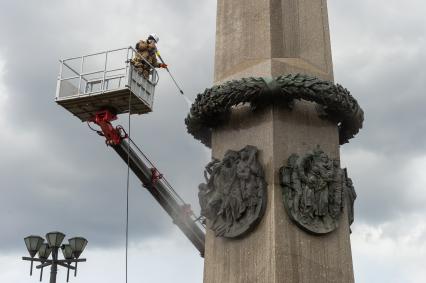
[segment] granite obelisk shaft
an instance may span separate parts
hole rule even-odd
[[[265,214],[257,228],[246,236],[236,240],[232,240],[216,237],[211,231],[207,231],[204,276],[204,283],[283,283],[294,283],[298,282],[311,283],[354,282],[348,223],[346,215],[342,215],[339,228],[331,233],[323,236],[310,235],[297,227],[289,218],[283,205],[278,172],[291,154],[296,153],[302,155],[319,145],[331,158],[339,159],[339,146],[337,125],[327,120],[319,118],[313,103],[297,102],[292,111],[277,105],[273,105],[255,113],[246,107],[239,107],[233,110],[229,123],[214,130],[212,138],[212,156],[220,159],[228,149],[239,150],[247,145],[254,145],[260,149],[259,158],[264,167],[268,189],[268,202]],[[214,83],[221,83],[231,79],[246,77],[268,77],[291,73],[304,73],[328,80],[333,80],[333,74],[326,0],[218,0]]]
[[[235,78],[250,76],[274,76],[286,73],[304,73],[328,80],[333,80],[333,74],[326,0],[218,0],[217,11],[215,68],[215,82],[220,82]]]

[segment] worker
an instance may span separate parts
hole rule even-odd
[[[152,67],[157,68],[167,68],[167,65],[163,63],[159,63],[157,60],[157,50],[156,45],[159,41],[159,37],[155,34],[150,34],[146,41],[141,40],[137,43],[135,48],[137,52],[132,60],[132,62],[139,74],[142,74],[145,79],[149,79],[149,75],[152,69]]]

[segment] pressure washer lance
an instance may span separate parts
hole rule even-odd
[[[168,67],[166,67],[166,69],[172,79],[179,91],[185,98],[185,100],[191,104],[192,104],[191,100],[184,94],[182,89],[181,89],[170,71]],[[157,51],[156,54],[157,52],[157,57],[160,59],[161,63],[165,64],[163,58],[161,58],[160,52]]]

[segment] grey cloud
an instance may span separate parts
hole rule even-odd
[[[415,194],[407,183],[408,174],[405,169],[413,158],[426,153],[426,119],[424,113],[426,98],[424,94],[426,73],[423,66],[426,62],[426,57],[423,51],[426,47],[424,36],[426,25],[419,24],[422,19],[421,12],[425,6],[423,2],[412,0],[400,5],[386,1],[363,2],[341,1],[329,3],[330,22],[336,82],[340,83],[351,91],[365,111],[364,127],[357,136],[342,148],[342,156],[354,181],[358,195],[356,206],[356,222],[374,225],[395,221],[408,215],[418,214],[422,215],[426,214],[422,204],[423,196]],[[372,153],[379,158],[373,165],[370,159],[361,160],[363,151]]]
[[[345,29],[350,38],[340,37],[335,48],[339,50],[342,60],[334,62],[336,81],[347,87],[358,100],[365,112],[365,120],[364,127],[356,138],[342,148],[342,156],[363,150],[376,153],[381,157],[381,161],[372,168],[366,159],[365,164],[348,162],[349,171],[360,171],[355,176],[356,188],[359,193],[357,204],[357,217],[361,223],[368,223],[374,225],[398,219],[404,215],[412,213],[425,213],[418,196],[412,194],[406,184],[407,172],[402,172],[412,158],[425,153],[426,137],[426,121],[424,114],[426,99],[424,95],[426,73],[423,66],[426,62],[426,57],[422,51],[426,46],[424,41],[418,40],[423,28],[417,29],[415,21],[405,21],[404,25],[412,24],[408,29],[410,36],[401,41],[377,30],[373,24],[377,21],[383,24],[382,19],[346,17],[343,11],[343,15],[339,14],[335,17],[336,24],[333,28],[341,32]],[[356,3],[354,10],[361,9],[366,3]],[[369,22],[371,28],[362,27],[363,20]],[[386,13],[381,13],[381,18],[386,18]],[[388,24],[388,28],[392,29],[395,25]],[[359,26],[353,21],[360,21]],[[365,14],[373,13],[373,9]]]
[[[64,230],[68,235],[85,235],[94,247],[109,247],[124,244],[124,208],[126,166],[112,151],[104,146],[103,140],[53,102],[58,66],[57,59],[127,45],[153,31],[161,36],[159,46],[173,73],[191,98],[211,85],[213,73],[215,1],[154,1],[147,6],[146,2],[124,1],[114,4],[103,1],[80,2],[48,1],[31,2],[20,0],[0,3],[0,58],[6,60],[5,84],[9,92],[9,99],[2,116],[7,117],[10,132],[0,134],[0,137],[14,135],[0,149],[0,178],[2,182],[0,204],[0,220],[6,229],[2,229],[0,251],[14,252],[23,247],[22,238],[31,233],[43,234],[53,229]],[[423,107],[426,103],[424,94],[425,84],[425,26],[423,22],[424,2],[412,0],[400,4],[395,1],[344,1],[328,1],[336,81],[347,87],[358,100],[366,114],[365,127],[356,138],[342,148],[342,158],[354,180],[357,192],[355,227],[358,223],[373,226],[386,225],[383,232],[390,237],[400,237],[407,228],[399,223],[406,217],[425,217],[424,195],[414,191],[406,181],[410,175],[404,170],[413,158],[426,153],[425,118]],[[160,70],[161,80],[157,90],[154,113],[132,118],[132,135],[180,193],[198,209],[195,191],[202,178],[203,167],[208,160],[208,150],[186,133],[183,120],[189,110],[165,72]],[[171,234],[178,229],[132,176],[130,236],[132,241]],[[357,276],[367,282],[371,282],[375,275],[364,274]],[[378,157],[372,161],[359,152],[375,153]],[[126,116],[118,122],[126,126]],[[382,266],[381,275],[390,268]]]
[[[336,80],[348,88],[357,99],[365,111],[365,127],[361,132],[358,139],[353,143],[393,155],[406,155],[413,156],[425,151],[426,137],[426,120],[423,115],[426,99],[423,93],[426,86],[424,79],[426,73],[423,66],[426,62],[426,57],[423,51],[426,44],[418,45],[408,42],[401,47],[393,46],[387,46],[381,48],[380,37],[374,42],[364,43],[362,40],[356,44],[372,44],[378,48],[369,52],[367,47],[361,54],[349,55],[354,59],[347,62],[336,63]],[[408,50],[414,45],[414,51]],[[349,50],[356,50],[355,47]],[[361,58],[356,62],[357,57]]]
[[[423,204],[426,199],[425,195],[418,195],[417,191],[411,187],[410,182],[415,176],[413,172],[409,173],[410,168],[409,159],[401,159],[397,156],[389,156],[384,154],[345,149],[342,152],[343,165],[348,167],[349,176],[353,179],[358,196],[355,205],[356,220],[354,225],[366,223],[374,226],[391,221],[396,221],[402,217],[417,213],[426,214],[426,211]]]
[[[120,25],[120,13],[134,12],[140,15],[147,7],[126,2],[121,6],[101,1],[88,4],[87,9],[71,13],[76,4],[48,1],[43,4],[18,1],[13,4],[2,4],[0,25],[12,27],[0,29],[0,57],[6,60],[6,75],[4,79],[9,96],[6,113],[9,124],[17,133],[34,132],[41,141],[32,147],[33,139],[2,147],[0,152],[13,151],[12,155],[0,153],[8,159],[2,159],[0,175],[3,182],[1,192],[8,197],[0,199],[0,214],[4,225],[9,228],[2,235],[1,250],[11,250],[22,246],[22,238],[31,233],[43,234],[51,230],[62,230],[70,235],[79,234],[87,237],[94,246],[121,245],[124,238],[125,186],[126,166],[111,149],[105,147],[103,140],[53,102],[59,58],[118,47],[117,44],[133,44],[142,35],[152,32],[152,26],[163,21],[168,24],[156,26],[156,32],[161,35],[160,47],[175,76],[190,96],[211,84],[213,43],[214,39],[214,16],[205,6],[215,7],[212,3],[200,3],[193,5],[193,10],[183,8],[191,2],[182,0],[182,13],[178,14],[171,10],[155,11],[150,15],[145,15],[143,20],[126,16]],[[183,120],[188,110],[185,102],[179,95],[166,72],[161,72],[161,82],[156,91],[155,111],[151,114],[132,118],[132,137],[157,164],[170,181],[177,184],[176,189],[197,209],[196,197],[197,183],[202,175],[202,168],[207,160],[205,149],[188,135],[184,127]],[[130,237],[136,239],[157,236],[177,230],[170,219],[133,176],[130,207]],[[187,38],[188,44],[177,44],[175,37],[180,29],[182,38],[191,35],[202,40],[195,45],[191,39]],[[154,9],[169,6],[168,1],[156,1]],[[117,122],[126,126],[127,117],[123,117]],[[203,10],[204,14],[196,13],[192,16],[196,8]],[[15,20],[16,15],[26,19],[21,22]],[[145,28],[139,25],[143,22],[149,23]],[[26,151],[27,145],[31,147],[31,152]],[[118,20],[112,24],[108,19]],[[136,26],[141,30],[130,30]]]

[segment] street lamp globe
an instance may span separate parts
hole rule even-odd
[[[81,237],[75,237],[68,240],[71,248],[73,252],[75,258],[78,259],[86,246],[88,242],[85,238]]]
[[[39,251],[38,252],[39,258],[44,261],[48,259],[52,250],[47,243],[43,243],[40,247]]]
[[[36,255],[40,247],[44,241],[43,237],[37,236],[32,235],[25,238],[24,239],[27,249],[32,259],[35,255]]]
[[[63,244],[61,247],[62,252],[65,259],[68,260],[72,259],[73,257],[73,251],[70,245],[68,244]]]
[[[79,258],[86,246],[88,241],[84,238],[80,237],[76,237],[69,239],[69,244],[62,244],[66,234],[54,231],[56,232],[50,232],[46,234],[46,241],[41,237],[32,235],[24,238],[24,240],[31,257],[23,257],[22,259],[31,262],[30,271],[30,276],[32,275],[34,262],[38,262],[41,263],[35,267],[40,270],[40,283],[42,280],[44,268],[50,266],[50,283],[56,283],[56,279],[58,271],[58,265],[67,268],[67,281],[68,283],[70,270],[74,270],[74,276],[77,276],[77,266],[79,262],[86,262],[85,258]],[[61,249],[64,259],[58,259],[58,250]],[[38,258],[35,257],[38,251]]]
[[[46,238],[48,243],[50,247],[58,248],[60,247],[62,242],[65,237],[65,234],[55,231],[57,232],[51,232],[46,234]]]

